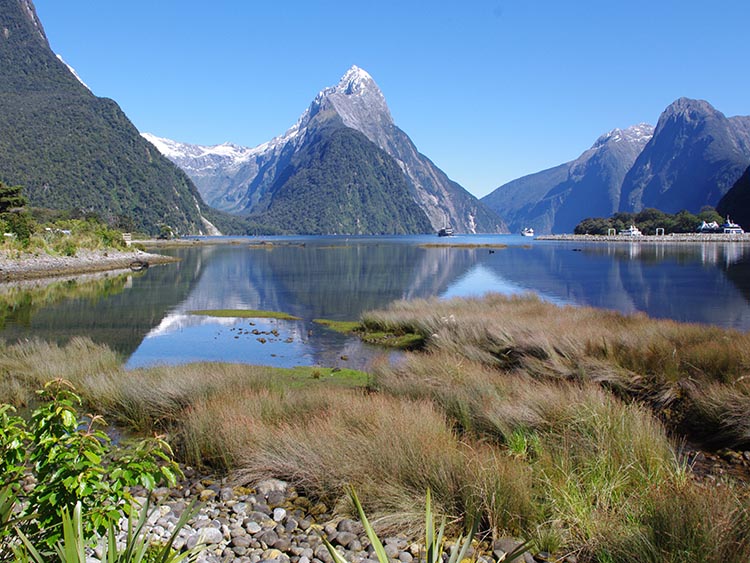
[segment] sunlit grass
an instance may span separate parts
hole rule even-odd
[[[379,330],[372,330],[365,324],[361,322],[347,321],[339,321],[323,319],[315,319],[312,321],[337,332],[344,334],[352,334],[356,335],[363,341],[368,343],[385,347],[406,350],[415,350],[420,348],[425,344],[425,339],[422,335],[400,330],[389,331]]]
[[[532,297],[507,297],[491,295],[483,298],[465,298],[442,301],[437,299],[396,302],[385,310],[366,313],[361,322],[368,330],[419,334],[425,339],[425,349],[450,353],[504,372],[522,374],[539,380],[590,381],[603,385],[620,395],[640,399],[671,418],[674,427],[695,426],[725,445],[750,445],[745,422],[739,414],[748,403],[748,379],[750,375],[750,334],[721,328],[651,319],[643,315],[627,315],[585,307],[559,307]],[[722,402],[707,399],[722,394]]]
[[[340,321],[325,319],[313,319],[314,323],[324,326],[336,332],[344,334],[353,333],[361,328],[361,324],[357,321]]]
[[[481,532],[491,538],[514,536],[531,540],[535,549],[553,552],[558,559],[572,553],[581,561],[710,561],[747,562],[750,548],[750,500],[745,489],[731,481],[696,481],[657,414],[666,419],[666,408],[693,419],[730,444],[747,443],[749,428],[748,336],[739,333],[581,308],[559,308],[533,298],[493,298],[399,303],[385,311],[364,315],[361,325],[392,334],[416,334],[425,340],[424,352],[406,354],[395,364],[384,360],[369,373],[311,367],[282,370],[256,366],[204,363],[124,371],[119,358],[106,348],[78,338],[65,347],[36,342],[0,348],[1,394],[20,397],[50,378],[62,375],[74,383],[86,400],[108,417],[141,432],[165,432],[184,462],[231,474],[235,482],[249,484],[268,477],[282,478],[341,514],[352,509],[345,492],[354,485],[378,529],[412,534],[423,528],[422,498],[429,487],[438,511],[455,518],[477,513]]]

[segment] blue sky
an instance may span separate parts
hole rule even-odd
[[[662,109],[680,96],[705,99],[727,115],[750,115],[750,46],[748,39],[750,4],[747,0],[683,1],[661,0],[641,1],[479,0],[418,2],[411,0],[348,1],[134,0],[123,2],[80,0],[35,0],[35,5],[53,49],[74,68],[95,94],[115,99],[139,130],[189,143],[216,144],[227,141],[252,147],[282,133],[294,123],[320,89],[335,83],[353,63],[367,70],[382,89],[397,125],[409,134],[419,149],[455,180],[480,197],[509,180],[574,159],[607,130],[643,122],[655,124]]]

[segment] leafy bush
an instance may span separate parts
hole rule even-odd
[[[65,382],[58,380],[47,384],[39,394],[43,402],[33,412],[28,422],[12,414],[12,408],[7,405],[0,406],[0,468],[8,491],[17,497],[17,511],[18,529],[37,544],[54,545],[63,534],[61,516],[64,511],[71,513],[76,505],[80,505],[84,515],[83,533],[90,538],[94,532],[104,533],[125,514],[129,514],[133,503],[129,488],[138,484],[150,490],[162,481],[175,485],[180,470],[172,459],[170,447],[160,438],[147,439],[133,446],[112,447],[110,438],[98,427],[104,423],[101,417],[92,415],[79,416],[77,410],[82,401]],[[0,542],[13,543],[12,530],[8,526],[0,529]],[[28,472],[34,479],[29,491],[22,488],[21,478]],[[0,561],[8,550],[0,549]]]

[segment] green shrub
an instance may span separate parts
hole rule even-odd
[[[3,456],[0,465],[8,489],[18,497],[19,530],[38,544],[54,545],[62,535],[61,514],[67,510],[69,514],[79,503],[85,515],[83,533],[90,538],[94,532],[103,533],[124,514],[128,514],[133,500],[129,492],[130,487],[140,485],[150,490],[163,480],[174,486],[179,472],[168,445],[160,439],[149,439],[132,446],[113,448],[109,437],[98,427],[104,423],[101,417],[92,415],[79,416],[77,410],[82,402],[66,383],[59,380],[48,383],[39,394],[43,403],[33,411],[28,422],[13,415],[9,406],[0,406],[0,446]],[[34,477],[34,486],[26,493],[20,486],[20,478],[27,471]],[[8,527],[0,530],[0,538],[6,538],[13,532]],[[0,561],[4,556],[4,551],[0,551]]]

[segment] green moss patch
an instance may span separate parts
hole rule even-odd
[[[339,333],[346,334],[355,333],[362,330],[362,326],[360,322],[356,321],[339,321],[324,319],[314,319],[313,322],[324,326]]]
[[[401,334],[389,332],[371,331],[365,331],[357,333],[363,341],[371,344],[404,350],[416,350],[422,348],[425,343],[425,337],[419,334],[409,333]]]
[[[359,321],[337,321],[325,319],[316,319],[312,322],[325,326],[330,329],[343,334],[352,334],[358,336],[362,341],[375,345],[406,350],[416,350],[422,348],[425,342],[425,338],[421,334],[373,330],[369,329]]]
[[[188,311],[189,314],[194,315],[217,317],[257,318],[271,318],[283,320],[301,320],[300,318],[283,312],[256,310],[240,310],[227,309],[223,310],[194,310]]]

